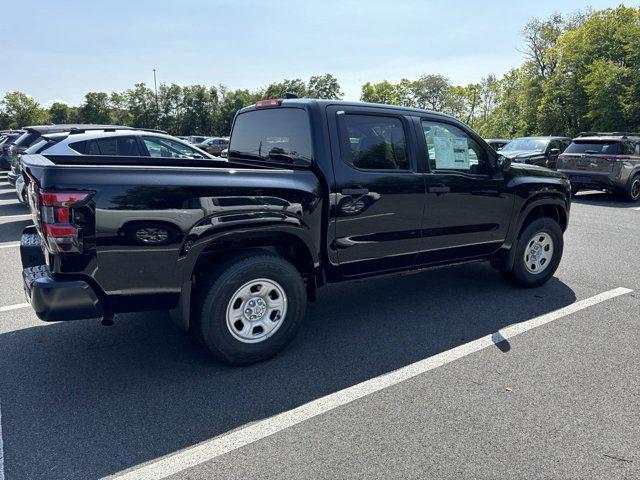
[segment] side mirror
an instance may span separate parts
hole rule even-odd
[[[499,155],[497,163],[498,163],[498,167],[500,172],[504,173],[508,172],[511,167],[511,160],[506,157],[502,155]]]
[[[557,148],[553,148],[549,150],[549,155],[554,156],[558,156],[560,154],[560,150]]]

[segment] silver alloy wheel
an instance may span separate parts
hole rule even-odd
[[[552,236],[545,232],[538,232],[530,238],[525,249],[524,256],[525,267],[530,274],[540,274],[550,265],[553,257],[554,247]]]
[[[631,187],[631,197],[633,200],[637,200],[640,196],[640,176],[635,176],[637,177],[633,179]]]
[[[284,290],[278,283],[273,280],[261,278],[246,283],[236,291],[229,301],[226,313],[226,324],[229,331],[236,339],[244,343],[258,343],[272,336],[280,327],[284,321],[287,309],[287,298]]]
[[[167,230],[162,228],[156,227],[144,227],[137,230],[135,235],[138,240],[143,243],[148,244],[156,244],[164,242],[168,240],[169,234]]]

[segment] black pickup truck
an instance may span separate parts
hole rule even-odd
[[[21,249],[25,292],[37,315],[44,321],[101,318],[108,324],[118,312],[169,309],[175,322],[194,332],[218,358],[237,365],[269,358],[290,342],[303,321],[307,301],[315,298],[316,289],[326,283],[485,259],[518,286],[539,286],[553,275],[561,259],[570,206],[570,184],[564,175],[541,167],[512,163],[496,154],[475,132],[453,117],[423,110],[371,104],[299,99],[261,101],[237,112],[229,146],[229,161],[200,159],[26,155],[22,160],[34,226],[24,230]]]

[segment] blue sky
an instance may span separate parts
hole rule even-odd
[[[87,91],[121,91],[141,81],[153,86],[153,68],[157,69],[159,82],[182,84],[224,84],[232,88],[254,89],[285,78],[307,78],[313,74],[331,73],[339,79],[347,99],[358,99],[361,83],[417,77],[426,73],[442,73],[459,85],[475,81],[490,73],[501,74],[522,63],[520,31],[530,17],[545,17],[556,11],[567,13],[590,6],[596,9],[616,6],[622,1],[588,0],[458,1],[454,0],[320,1],[160,1],[45,1],[15,1],[2,8],[1,38],[3,61],[0,68],[0,96],[7,91],[21,90],[47,106],[55,99],[78,105]],[[15,20],[6,20],[13,12]],[[637,1],[624,3],[637,6]]]

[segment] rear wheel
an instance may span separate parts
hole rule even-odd
[[[632,178],[629,183],[628,187],[624,190],[623,197],[628,201],[633,202],[637,202],[640,198],[640,174],[635,174]]]
[[[552,218],[543,217],[535,220],[524,229],[519,236],[516,246],[514,264],[511,270],[501,270],[503,276],[518,286],[527,287],[534,287],[544,284],[555,272],[561,260],[563,249],[563,236],[561,228]]]
[[[303,320],[306,308],[306,291],[303,279],[295,267],[283,258],[266,252],[251,252],[246,255],[233,260],[220,267],[206,282],[200,312],[200,336],[204,343],[217,358],[227,363],[237,365],[254,363],[272,357],[284,348],[295,336]]]

